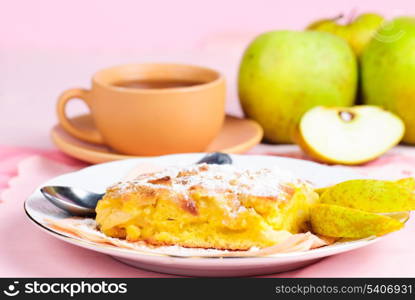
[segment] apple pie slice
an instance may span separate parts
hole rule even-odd
[[[96,220],[99,230],[109,237],[121,238],[131,242],[141,241],[154,246],[164,246],[175,245],[194,248],[208,248],[226,250],[247,250],[253,248],[264,248],[277,245],[293,234],[307,232],[310,208],[317,201],[318,197],[309,184],[279,169],[239,169],[230,165],[213,165],[201,164],[184,167],[171,167],[157,172],[140,175],[134,179],[116,184],[107,189],[105,196],[98,203],[96,210]]]

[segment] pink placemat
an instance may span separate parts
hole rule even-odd
[[[84,167],[86,164],[71,158],[57,151],[0,146],[0,277],[169,277],[173,276],[133,268],[122,264],[105,255],[67,244],[43,232],[28,220],[23,209],[23,200],[39,185],[49,178]],[[415,220],[410,220],[403,230],[390,234],[377,243],[361,249],[326,258],[315,264],[295,271],[265,276],[268,277],[378,277],[415,277],[414,249],[415,245]],[[379,159],[366,165],[352,168],[361,173],[375,178],[390,179],[412,176],[415,172],[415,148],[398,146]],[[250,153],[282,156],[309,159],[295,146],[281,146],[258,145]],[[345,168],[342,166],[332,166],[336,168]]]

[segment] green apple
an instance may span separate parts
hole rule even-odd
[[[402,118],[406,126],[406,131],[403,140],[405,143],[415,144],[415,18],[403,17],[392,20],[383,26],[379,31],[363,53],[361,65],[363,99],[364,103],[379,105],[395,113]]]
[[[296,127],[303,113],[315,106],[320,105],[347,106],[353,104],[356,92],[357,72],[356,59],[349,45],[342,39],[332,34],[314,31],[297,32],[293,31],[275,31],[263,34],[257,37],[247,48],[242,59],[239,71],[239,98],[243,109],[246,116],[255,120],[263,127],[265,139],[270,142],[281,143],[290,143]]]
[[[359,16],[353,20],[344,24],[339,23],[344,19],[343,15],[330,19],[326,19],[315,22],[309,25],[307,29],[332,33],[346,40],[350,45],[357,56],[360,57],[363,51],[384,21],[383,17],[377,14],[367,13]]]
[[[316,160],[327,163],[347,164],[348,165],[360,164],[374,159],[381,155],[400,141],[404,133],[404,125],[400,118],[391,113],[376,106],[364,106],[344,107],[316,107],[305,113],[300,121],[296,137],[298,143],[303,150]]]

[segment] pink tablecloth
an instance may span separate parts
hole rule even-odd
[[[83,277],[167,277],[172,275],[161,274],[133,268],[122,264],[105,255],[73,246],[59,240],[43,232],[28,220],[23,210],[23,202],[36,186],[51,177],[83,167],[84,163],[72,159],[57,151],[49,151],[6,147],[2,146],[0,150],[0,277],[54,277],[58,276]],[[377,276],[392,277],[396,276],[415,277],[415,220],[410,220],[403,230],[390,234],[377,243],[365,248],[327,258],[313,265],[294,271],[268,276],[275,277],[342,277]],[[364,166],[354,168],[358,171],[376,178],[398,178],[415,174],[415,148],[401,146],[394,149],[378,160]],[[271,146],[259,145],[250,152],[274,155],[281,155],[306,159],[295,146]]]

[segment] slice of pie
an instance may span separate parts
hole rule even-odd
[[[279,169],[239,169],[229,165],[212,165],[202,164],[183,167],[171,167],[158,172],[141,175],[134,179],[126,182],[121,182],[109,188],[103,198],[98,203],[96,210],[96,221],[100,230],[107,236],[125,239],[132,242],[141,241],[153,246],[172,245],[196,248],[208,248],[228,250],[247,250],[254,247],[263,248],[279,244],[292,234],[308,231],[309,208],[317,201],[318,197],[309,184]]]

